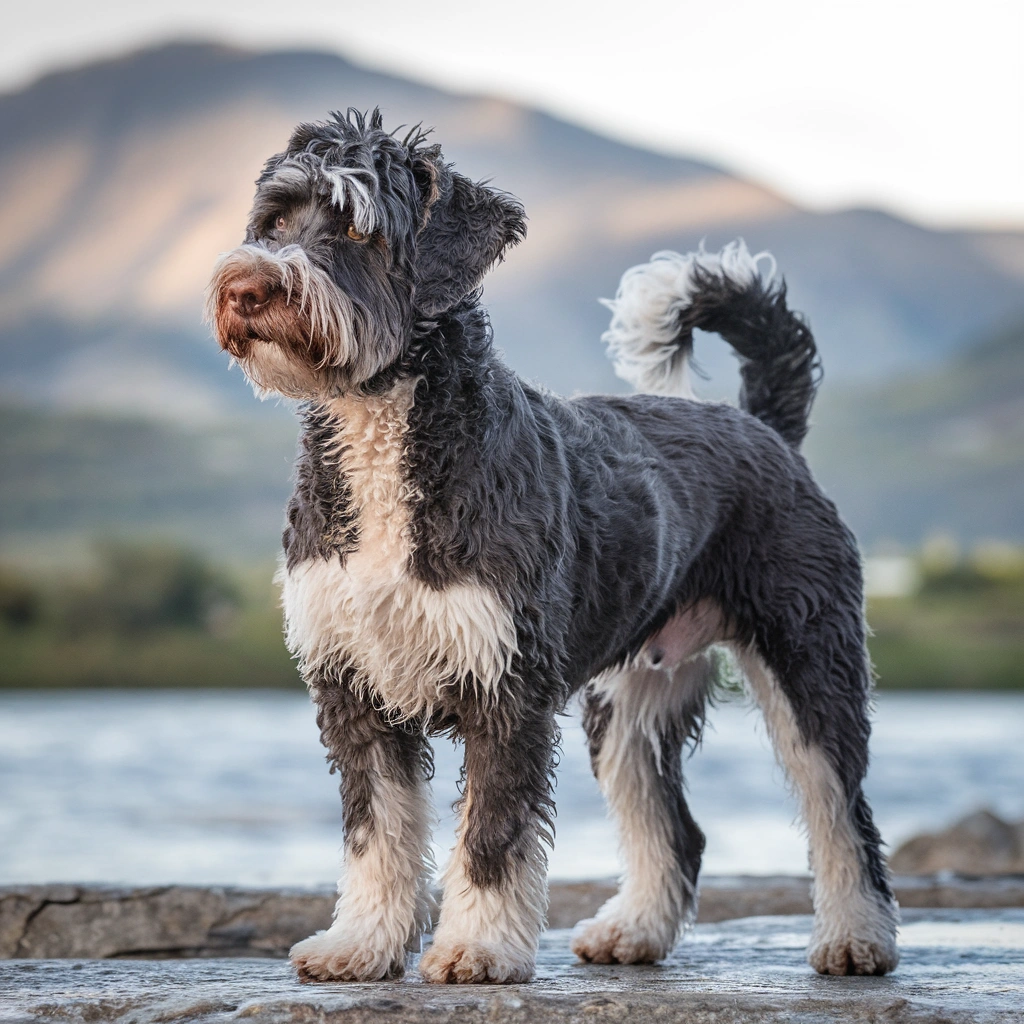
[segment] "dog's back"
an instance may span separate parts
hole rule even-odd
[[[781,582],[769,567],[786,558],[785,585],[792,586],[802,561],[827,556],[807,540],[818,533],[831,561],[842,564],[853,593],[859,593],[859,559],[832,503],[820,492],[798,452],[821,371],[810,328],[787,305],[785,283],[761,279],[758,264],[767,255],[752,256],[739,240],[718,253],[664,253],[624,273],[604,338],[618,374],[639,390],[634,396],[584,396],[568,400],[517,383],[511,388],[530,408],[529,427],[549,436],[553,454],[537,472],[544,486],[534,485],[535,520],[542,518],[541,505],[564,504],[571,542],[582,555],[562,564],[566,592],[573,594],[578,610],[556,641],[566,660],[559,668],[573,690],[594,675],[634,658],[679,610],[713,601],[723,610],[717,627],[709,632],[709,620],[685,644],[668,646],[692,657],[714,641],[752,637],[758,606]],[[719,333],[738,352],[742,384],[739,407],[696,401],[689,382],[694,328]],[[761,592],[759,601],[744,593],[752,587]]]

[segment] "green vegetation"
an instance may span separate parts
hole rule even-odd
[[[1024,689],[1024,550],[1003,544],[980,545],[965,559],[950,544],[942,542],[925,546],[919,559],[920,585],[915,594],[897,598],[875,598],[868,602],[868,619],[874,633],[869,645],[881,689]]]
[[[296,669],[285,649],[271,565],[233,572],[213,565],[195,552],[163,544],[106,542],[96,546],[97,563],[91,571],[60,578],[31,576],[8,568],[0,571],[0,688],[126,687],[131,688],[300,687]]]
[[[216,565],[193,551],[166,544],[105,541],[94,546],[94,565],[69,577],[0,567],[0,687],[35,688],[116,687],[137,688],[300,687],[297,672],[284,647],[278,601],[271,564],[232,568]],[[913,595],[870,599],[867,616],[872,627],[871,651],[882,689],[1024,689],[1024,551],[1005,545],[980,546],[968,558],[934,544],[917,559],[919,586]]]

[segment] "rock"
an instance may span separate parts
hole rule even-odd
[[[891,855],[890,864],[893,871],[900,874],[931,874],[946,871],[977,875],[991,875],[1024,873],[1024,821],[1013,824],[1003,820],[988,810],[980,810],[969,815],[942,832],[916,836],[903,844]]]
[[[698,922],[709,923],[743,917],[782,914],[811,913],[810,879],[805,877],[781,876],[708,876],[701,880]],[[617,883],[612,879],[588,882],[555,882],[550,888],[549,926],[553,928],[571,927],[580,920],[592,916],[601,905],[617,891]]]
[[[603,879],[598,881],[556,882],[549,886],[549,901],[548,923],[550,928],[570,928],[581,920],[592,916],[600,906],[616,892],[617,886],[615,879]]]
[[[624,967],[581,964],[568,952],[569,932],[552,930],[543,937],[534,983],[510,986],[432,986],[419,982],[412,956],[404,980],[372,984],[299,984],[287,962],[270,960],[79,961],[29,960],[0,962],[0,1020],[7,1024],[107,1024],[165,1024],[182,1020],[194,1024],[375,1024],[421,1024],[526,1024],[685,1021],[689,1024],[772,1024],[776,1022],[866,1024],[1020,1024],[1024,1019],[1024,911],[908,911],[901,935],[901,966],[885,978],[825,978],[815,975],[804,959],[812,920],[806,916],[761,917],[697,926],[662,965]]]
[[[26,958],[244,956],[285,956],[292,943],[329,924],[336,897],[330,891],[262,890],[176,886],[125,889],[96,886],[25,886],[0,889],[0,957]]]
[[[74,885],[0,887],[0,958],[91,958],[284,957],[293,943],[329,925],[335,899],[333,890],[256,890],[178,886],[132,888]],[[701,883],[699,923],[711,923],[754,916],[805,914],[811,911],[809,878],[803,877],[708,876]],[[895,879],[895,894],[903,907],[968,908],[1024,907],[1024,878],[964,879],[944,876]],[[613,880],[552,883],[549,922],[552,928],[566,928],[591,915],[616,889]]]
[[[901,908],[1019,908],[1024,907],[1024,877],[1016,876],[972,877],[959,877],[947,871],[937,876],[896,876],[893,880],[893,889]]]

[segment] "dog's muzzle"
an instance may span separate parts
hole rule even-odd
[[[241,279],[228,284],[223,290],[223,300],[228,309],[235,315],[243,319],[252,317],[264,309],[271,298],[274,289],[267,282],[256,279]]]

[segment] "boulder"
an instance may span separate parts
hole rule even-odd
[[[982,809],[967,816],[941,832],[913,837],[895,850],[890,859],[891,869],[898,874],[918,875],[953,872],[970,875],[995,875],[1024,873],[1024,822],[1007,822],[988,810]]]

